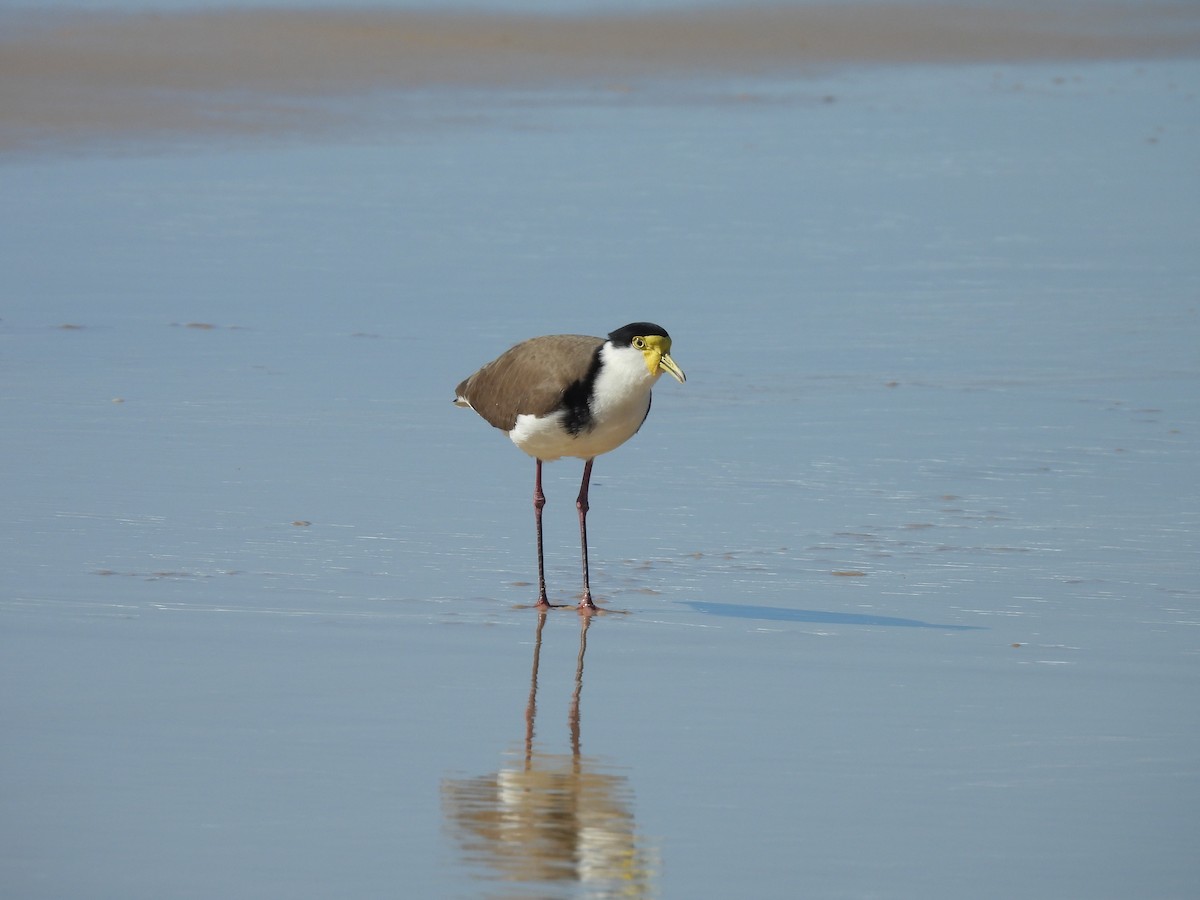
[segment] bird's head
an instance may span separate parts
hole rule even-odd
[[[654,377],[665,371],[681,383],[686,382],[686,376],[670,356],[672,342],[670,337],[664,329],[651,323],[642,322],[629,324],[609,334],[609,339],[617,346],[629,346],[643,354],[649,373]]]

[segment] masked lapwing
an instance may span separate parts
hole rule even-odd
[[[582,552],[583,590],[579,610],[595,610],[589,586],[586,520],[589,484],[595,456],[614,450],[634,435],[645,421],[651,405],[651,389],[664,371],[683,383],[686,377],[670,356],[671,339],[663,328],[643,321],[624,326],[604,338],[580,335],[554,335],[532,338],[513,347],[456,386],[455,405],[472,408],[491,425],[507,433],[515,445],[536,460],[534,499],[538,572],[538,607],[548,607],[543,558],[542,510],[545,502],[542,486],[542,463],[567,456],[585,460],[577,502]]]

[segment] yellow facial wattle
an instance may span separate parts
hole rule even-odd
[[[658,335],[648,335],[635,340],[635,347],[640,341],[640,348],[644,355],[648,371],[654,376],[666,371],[681,383],[686,382],[686,376],[669,354],[672,339]]]

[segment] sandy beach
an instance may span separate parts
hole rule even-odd
[[[1200,530],[1200,6],[1194,3],[839,4],[571,15],[256,10],[177,13],[122,0],[126,13],[0,12],[0,464],[5,474],[0,522],[0,893],[25,900],[326,900],[330,897],[930,900],[1191,900],[1200,881],[1200,575],[1195,544]],[[595,464],[587,529],[597,616],[537,611],[532,461],[473,413],[451,404],[455,384],[506,347],[538,333],[605,333],[635,320],[665,326],[688,382],[660,381],[643,430]],[[553,603],[579,601],[578,460],[544,469],[546,584]]]
[[[127,133],[249,133],[318,127],[347,114],[322,107],[320,101],[363,92],[456,86],[476,89],[575,85],[628,90],[641,79],[687,76],[757,76],[852,65],[975,63],[995,61],[1154,59],[1200,53],[1200,10],[1189,4],[1032,4],[1024,7],[976,8],[935,4],[852,3],[839,5],[761,6],[641,13],[549,15],[269,9],[202,12],[1,14],[0,37],[0,151],[61,141],[84,141]]]

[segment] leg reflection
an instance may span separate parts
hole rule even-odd
[[[592,616],[581,617],[574,687],[568,715],[570,753],[540,752],[536,746],[537,695],[546,615],[542,613],[536,627],[529,693],[525,708],[525,737],[520,755],[494,773],[472,778],[447,778],[442,783],[443,811],[466,864],[478,874],[501,882],[539,884],[577,882],[607,894],[611,890],[628,897],[645,897],[655,893],[655,854],[635,828],[632,793],[627,778],[582,752],[581,705],[587,638]]]

